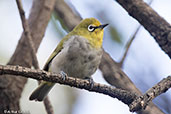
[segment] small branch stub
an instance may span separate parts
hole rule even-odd
[[[165,78],[157,84],[151,88],[142,96],[141,96],[132,102],[129,106],[131,112],[134,112],[140,110],[147,108],[146,107],[149,103],[151,101],[156,97],[165,92],[170,88],[171,88],[171,76],[167,76],[169,77]]]

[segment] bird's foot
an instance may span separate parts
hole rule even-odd
[[[90,85],[90,90],[93,89],[94,85],[94,83],[93,78],[89,77],[85,77],[85,79],[89,81]]]
[[[61,77],[62,75],[62,80],[65,81],[65,80],[67,76],[67,75],[64,71],[60,71]]]

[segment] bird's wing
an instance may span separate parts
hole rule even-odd
[[[68,37],[66,37],[62,39],[56,48],[50,56],[47,61],[43,69],[43,70],[48,71],[49,70],[49,66],[55,56],[63,49],[63,45],[66,40],[68,40]]]

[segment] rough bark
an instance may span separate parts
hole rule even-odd
[[[109,86],[107,85],[94,82],[93,81],[91,82],[87,80],[76,78],[68,76],[65,77],[65,80],[64,80],[62,75],[61,74],[57,74],[41,70],[36,70],[24,67],[18,66],[19,65],[15,66],[7,65],[6,66],[0,65],[0,76],[3,74],[12,74],[16,76],[22,76],[28,78],[32,78],[38,80],[42,80],[55,83],[63,84],[68,85],[72,87],[76,87],[81,89],[85,89],[89,91],[95,92],[102,93],[106,95],[108,95],[114,98],[116,98],[120,100],[124,103],[130,105],[128,104],[132,103],[135,98],[138,98],[138,96],[132,92],[116,88],[112,86]]]
[[[166,92],[167,91],[171,88],[171,76],[169,76],[160,81],[160,82],[151,88],[143,95],[138,97],[136,93],[135,95],[135,92],[132,92],[110,86],[103,84],[98,83],[91,81],[81,79],[68,76],[65,77],[65,80],[64,80],[62,75],[49,72],[42,70],[36,70],[24,67],[18,66],[19,65],[15,66],[8,65],[4,66],[5,65],[0,65],[0,76],[4,74],[9,74],[12,76],[20,76],[28,78],[32,78],[38,80],[42,80],[50,82],[62,84],[81,89],[84,89],[89,91],[92,92],[102,93],[102,94],[110,96],[117,99],[126,104],[130,107],[130,111],[134,112],[137,111],[141,111],[141,110],[146,108],[146,107],[149,103],[151,101],[155,98],[161,94]]]
[[[35,0],[33,3],[33,4],[30,15],[28,21],[31,33],[36,51],[38,51],[37,50],[44,35],[45,30],[51,15],[51,13],[53,9],[53,5],[55,0]],[[0,113],[3,113],[4,110],[14,110],[16,111],[20,109],[19,104],[19,100],[21,96],[21,94],[27,81],[27,79],[25,78],[19,77],[4,76],[0,77]],[[27,39],[23,33],[18,43],[17,47],[9,62],[7,63],[10,65],[19,65],[27,67],[31,67],[32,65],[32,59],[30,47],[28,43],[27,44]]]
[[[154,11],[151,7],[141,0],[116,0],[129,14],[130,15],[137,20],[140,24],[144,26],[144,27],[154,38],[165,53],[171,58],[171,26],[165,19],[158,15],[158,13]]]
[[[24,30],[23,33],[28,40],[28,44],[29,44],[32,57],[32,63],[34,68],[36,69],[40,69],[38,61],[36,54],[36,52],[34,44],[32,40],[30,29],[28,25],[28,22],[25,16],[25,14],[24,9],[23,9],[21,0],[16,0],[16,1],[18,8],[20,16],[22,22],[23,30]],[[54,114],[53,108],[48,97],[46,97],[43,102],[44,102],[44,104],[47,114]]]
[[[158,96],[163,93],[167,91],[171,88],[171,76],[167,76],[169,77],[165,78],[162,80],[157,84],[148,90],[145,94],[141,96],[137,99],[132,102],[129,106],[131,111],[135,111],[143,109],[147,108],[146,107],[149,103],[151,101]]]

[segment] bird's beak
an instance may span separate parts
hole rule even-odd
[[[97,27],[100,28],[102,29],[108,25],[110,24],[104,24]]]

